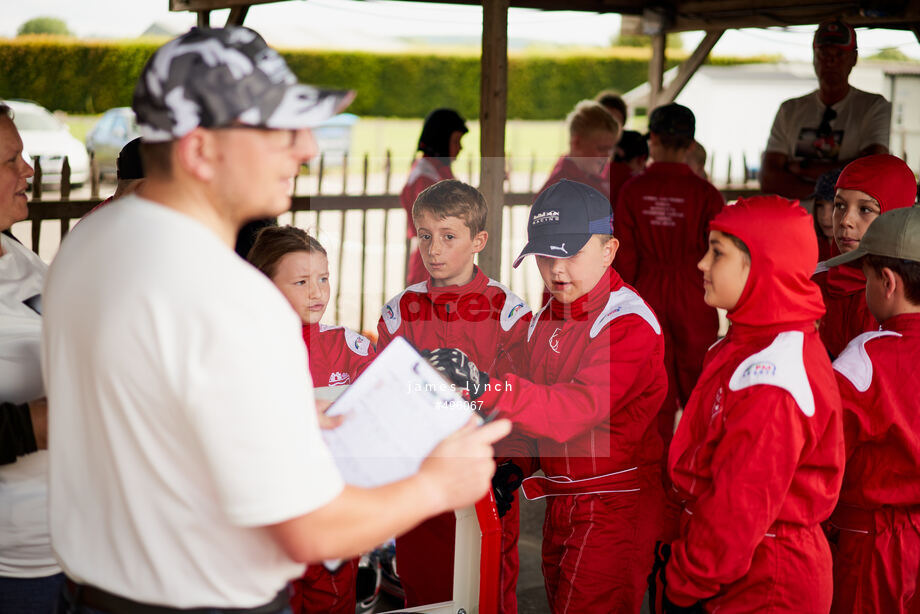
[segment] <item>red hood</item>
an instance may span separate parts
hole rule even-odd
[[[757,196],[747,199],[739,199],[736,204],[724,208],[710,223],[709,228],[733,235],[745,243],[751,255],[751,268],[744,290],[735,308],[727,313],[732,323],[758,327],[818,320],[824,313],[825,309],[819,288],[810,278],[817,264],[818,249],[811,216],[797,202],[776,196]]]
[[[859,190],[866,193],[877,201],[882,214],[890,210],[913,206],[917,192],[917,187],[913,173],[904,161],[895,156],[886,153],[859,158],[845,167],[836,182],[836,188]],[[842,297],[864,292],[866,281],[860,266],[856,264],[833,267],[827,272],[827,290],[833,296]],[[834,241],[831,257],[840,253]]]

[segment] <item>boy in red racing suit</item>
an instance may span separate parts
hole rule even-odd
[[[457,180],[444,180],[428,188],[420,194],[413,207],[412,216],[417,229],[421,258],[430,275],[428,280],[410,286],[384,305],[378,327],[378,347],[381,351],[395,336],[402,336],[422,352],[442,347],[461,347],[483,363],[501,371],[516,371],[523,360],[527,329],[532,313],[523,300],[497,281],[490,279],[474,265],[474,257],[486,244],[489,235],[484,231],[487,211],[485,200],[476,189]],[[413,607],[452,599],[455,514],[446,513],[426,521],[396,540],[397,570],[406,593],[406,606]],[[516,612],[517,550],[519,509],[514,500],[502,519],[501,612]],[[498,459],[513,458],[516,464],[528,466],[532,454],[526,438],[513,435],[495,446]]]
[[[819,524],[830,515],[839,491],[844,463],[840,401],[829,359],[814,325],[824,311],[819,290],[809,278],[818,258],[811,218],[797,203],[775,196],[757,196],[725,208],[710,224],[709,250],[700,263],[707,304],[726,309],[732,323],[727,336],[709,350],[702,373],[678,427],[669,452],[668,467],[676,495],[683,505],[678,536],[668,547],[660,547],[655,574],[649,579],[654,612],[752,612],[827,613],[832,593],[830,550]]]
[[[861,334],[852,340],[834,364],[842,398],[847,461],[840,499],[829,524],[829,537],[834,547],[834,614],[859,613],[912,614],[920,611],[920,409],[917,393],[920,377],[916,366],[920,356],[920,208],[903,208],[881,214],[869,227],[856,250],[828,261],[830,267],[847,263],[861,267],[867,280],[866,297],[869,310],[881,324],[881,330]]]
[[[676,411],[685,405],[702,369],[702,362],[707,350],[717,338],[719,325],[717,311],[704,303],[702,281],[695,265],[706,252],[709,221],[725,206],[719,191],[705,179],[698,177],[684,161],[694,143],[695,119],[691,109],[673,103],[655,108],[649,119],[649,148],[653,163],[623,186],[615,206],[616,236],[621,241],[616,266],[626,283],[633,285],[653,308],[662,326],[665,343],[665,364],[669,377],[669,393],[659,415],[659,427],[666,449],[673,435]]]
[[[639,612],[652,559],[652,548],[662,521],[664,497],[660,473],[663,450],[656,417],[667,388],[661,327],[648,305],[611,267],[617,249],[608,202],[603,195],[585,184],[564,180],[544,190],[530,210],[527,245],[515,263],[516,267],[527,254],[533,254],[552,298],[534,318],[528,332],[529,365],[522,376],[493,371],[492,381],[456,349],[439,350],[431,359],[434,365],[483,404],[483,408],[510,418],[520,430],[536,438],[544,477],[529,477],[522,487],[528,499],[548,497],[543,536],[543,571],[548,599],[553,613],[614,612]]]

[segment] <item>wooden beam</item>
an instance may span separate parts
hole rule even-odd
[[[243,6],[236,6],[231,9],[226,24],[228,26],[242,26],[246,16],[250,8],[250,5],[245,5]]]
[[[658,103],[662,91],[665,60],[666,32],[662,31],[652,35],[652,56],[650,60],[648,69],[650,92],[649,90],[648,110],[649,114]]]
[[[210,28],[210,10],[199,10],[197,13],[197,27],[202,28]]]
[[[215,10],[229,8],[236,6],[250,6],[256,4],[262,4],[276,2],[285,0],[169,0],[169,11],[190,11]]]
[[[656,99],[656,104],[665,104],[673,102],[705,60],[725,30],[717,30],[708,32],[695,50],[679,67],[677,75],[660,95],[660,99]]]
[[[501,274],[502,215],[504,202],[505,161],[504,157],[507,102],[508,43],[507,36],[509,0],[483,0],[483,22],[481,63],[480,136],[480,190],[489,206],[486,230],[489,234],[489,241],[479,256],[479,266],[490,278],[499,279]]]

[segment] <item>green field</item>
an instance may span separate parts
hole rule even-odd
[[[349,165],[349,175],[361,173],[365,154],[369,155],[369,165],[372,172],[382,169],[387,150],[391,153],[393,174],[404,173],[408,168],[414,155],[423,120],[361,117],[352,129]],[[567,150],[567,133],[563,120],[555,121],[508,120],[506,132],[506,151],[510,154],[513,171],[525,173],[532,168],[535,176],[546,176],[558,157]],[[457,176],[465,176],[471,163],[478,168],[478,149],[480,134],[478,121],[468,121],[470,131],[463,139],[463,149],[454,167]],[[82,142],[101,115],[61,115],[74,136]],[[339,170],[330,164],[329,173],[339,174]]]

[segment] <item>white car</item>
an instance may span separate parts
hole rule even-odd
[[[42,184],[56,184],[61,182],[61,172],[64,156],[68,157],[71,171],[71,185],[81,185],[89,180],[89,159],[84,144],[71,135],[68,127],[43,107],[31,102],[12,100],[4,101],[12,110],[14,115],[13,120],[23,141],[25,154],[29,156],[33,165],[36,158],[41,158]]]

